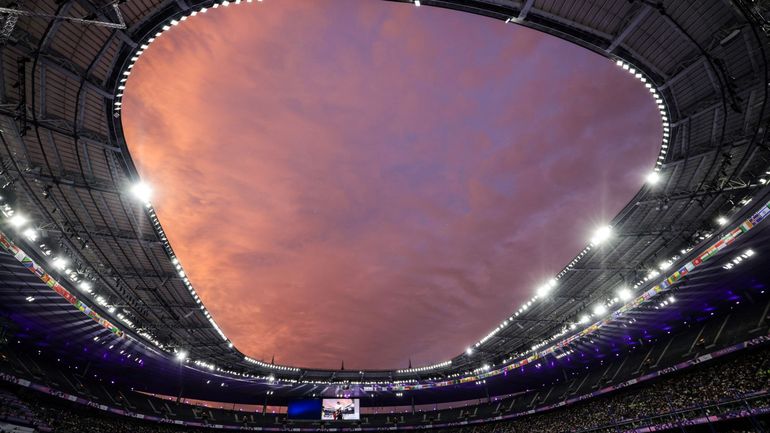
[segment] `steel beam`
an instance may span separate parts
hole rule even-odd
[[[624,28],[622,32],[615,37],[610,45],[606,50],[609,54],[614,51],[639,25],[647,16],[650,13],[651,9],[647,4],[643,4],[638,13],[634,17],[630,23]]]

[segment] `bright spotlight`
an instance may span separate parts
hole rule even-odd
[[[543,297],[549,294],[553,287],[549,284],[544,284],[537,289],[536,293],[538,297]]]
[[[596,304],[593,309],[593,313],[597,316],[603,316],[607,311],[607,307],[603,304]]]
[[[578,323],[583,324],[587,324],[589,321],[590,320],[588,315],[582,315],[579,319]]]
[[[660,180],[660,174],[656,171],[652,171],[647,175],[646,180],[648,184],[653,185],[659,182]]]
[[[594,235],[591,240],[591,244],[598,245],[609,239],[612,234],[612,230],[610,226],[604,226],[598,229],[597,229]]]
[[[141,181],[134,184],[131,188],[131,192],[136,198],[145,203],[150,201],[153,192],[151,187],[146,183]]]
[[[629,300],[633,297],[633,293],[627,288],[623,288],[619,289],[617,293],[618,297],[620,300],[625,302]]]
[[[466,354],[468,355],[472,355],[473,353],[473,349],[470,347],[469,346],[466,350]]]
[[[8,219],[9,224],[13,227],[16,228],[20,228],[26,224],[27,224],[28,220],[26,217],[20,214],[16,213]]]
[[[68,265],[69,261],[65,258],[57,256],[53,258],[52,262],[54,267],[60,270],[63,270]]]
[[[182,350],[181,350],[176,353],[176,359],[180,361],[184,361],[187,358],[188,354],[186,351]]]
[[[718,224],[721,226],[723,226],[727,224],[728,223],[728,219],[727,218],[723,216],[719,216],[716,220],[717,224]]]
[[[22,233],[25,238],[32,242],[36,241],[38,238],[38,234],[36,230],[32,228],[28,228]]]

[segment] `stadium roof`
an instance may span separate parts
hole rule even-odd
[[[175,356],[202,370],[214,369],[233,376],[290,382],[377,382],[397,388],[413,381],[433,385],[445,379],[457,380],[525,360],[575,335],[605,316],[598,303],[615,312],[623,303],[616,290],[626,286],[635,296],[659,284],[682,264],[691,262],[705,248],[766,204],[770,150],[766,143],[768,63],[763,11],[745,1],[654,2],[618,0],[555,1],[549,0],[426,0],[404,4],[450,8],[544,31],[597,52],[633,74],[658,99],[665,133],[654,177],[609,224],[609,228],[577,255],[536,299],[489,326],[495,330],[449,362],[409,370],[359,371],[305,369],[249,359],[233,347],[203,306],[177,260],[149,201],[136,197],[138,176],[123,134],[120,114],[123,85],[139,55],[163,32],[207,8],[250,2],[167,0],[133,0],[114,2],[37,0],[0,9],[2,48],[0,115],[4,226],[1,231],[33,260],[69,294],[27,302],[43,287],[24,280],[16,270],[6,274],[2,300],[8,306],[63,318],[59,332],[115,339],[127,345],[141,345],[173,361]],[[629,314],[643,321],[651,300]],[[663,291],[677,289],[682,283],[678,278]],[[71,306],[79,300],[88,317]]]

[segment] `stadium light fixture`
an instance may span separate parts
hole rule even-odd
[[[26,217],[18,213],[16,213],[8,219],[9,224],[13,227],[16,228],[20,228],[27,224],[28,220]]]
[[[52,262],[54,267],[59,270],[63,270],[67,266],[69,262],[66,258],[59,256],[53,258]]]
[[[579,319],[578,323],[583,324],[587,324],[589,321],[590,320],[588,315],[582,315]]]
[[[597,316],[603,316],[607,311],[607,307],[603,304],[599,304],[595,305],[593,309],[593,313]]]
[[[610,226],[603,226],[596,230],[593,237],[591,239],[591,244],[595,245],[599,245],[606,241],[610,238],[612,234],[612,230]]]
[[[717,224],[718,224],[721,226],[723,226],[727,224],[728,223],[728,219],[727,218],[723,216],[719,216],[716,220]]]
[[[542,285],[536,290],[536,294],[538,298],[541,298],[547,296],[557,285],[558,284],[556,279],[552,277],[552,279]]]
[[[151,198],[153,192],[151,187],[146,183],[141,181],[134,184],[131,188],[131,192],[136,198],[145,203],[149,202]]]
[[[473,349],[470,347],[469,346],[466,350],[466,354],[469,356],[473,354]]]
[[[183,361],[187,358],[188,354],[187,352],[183,350],[179,350],[176,354],[176,359],[181,362],[182,361]]]
[[[646,180],[648,184],[652,185],[657,184],[660,180],[661,177],[658,171],[652,171],[647,175]]]
[[[25,238],[32,242],[36,241],[38,238],[38,234],[36,230],[32,228],[28,228],[22,233]]]
[[[625,302],[629,300],[633,297],[633,294],[628,288],[624,287],[618,290],[617,293],[618,298],[622,301]]]
[[[421,5],[421,1],[419,0],[414,0],[414,3],[416,7],[420,7]]]

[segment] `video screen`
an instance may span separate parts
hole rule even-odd
[[[288,403],[287,414],[289,419],[302,420],[316,420],[320,419],[322,411],[322,402],[318,398],[313,400],[304,400],[292,401]]]
[[[359,403],[359,399],[352,399],[338,398],[336,399],[324,399],[323,401],[322,420],[360,420]]]

